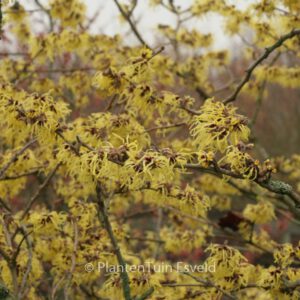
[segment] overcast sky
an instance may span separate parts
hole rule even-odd
[[[131,31],[126,23],[120,21],[119,12],[113,0],[85,0],[88,15],[93,16],[100,8],[100,13],[96,23],[91,28],[92,32],[97,33],[104,33],[109,35],[120,34],[125,34]],[[162,8],[149,8],[148,4],[149,0],[138,0],[138,5],[134,13],[135,20],[138,20],[138,27],[144,39],[153,47],[158,35],[156,28],[158,24],[165,24],[174,25],[176,21],[175,16]],[[215,38],[214,49],[227,48],[232,41],[222,32],[222,18],[211,14],[209,16],[205,16],[200,19],[194,19],[189,22],[189,26],[196,28],[202,33],[213,33]],[[227,0],[241,8],[245,7],[247,4],[252,3],[256,0]],[[195,0],[175,0],[175,4],[184,7],[188,6]],[[19,0],[19,2],[26,5],[26,8],[33,8],[34,0]],[[131,33],[128,37],[127,43],[137,43],[135,38]],[[47,6],[48,0],[40,0],[40,2]],[[122,3],[128,3],[128,0],[118,0]]]

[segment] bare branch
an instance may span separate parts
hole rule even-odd
[[[40,9],[42,11],[46,13],[48,17],[49,21],[49,32],[53,31],[54,25],[54,24],[50,11],[43,6],[40,2],[39,0],[34,0],[34,1],[36,4]]]
[[[173,128],[179,127],[187,125],[187,123],[183,122],[181,123],[172,124],[168,125],[158,126],[152,127],[148,129],[146,129],[143,133],[159,130],[163,130]]]
[[[118,1],[119,0],[113,0],[116,5],[118,8],[121,14],[126,20],[129,24],[133,32],[142,45],[144,45],[148,48],[151,49],[151,47],[146,43],[137,29],[135,25],[130,17],[131,14],[127,14],[126,12]]]
[[[281,181],[274,180],[270,179],[270,180],[262,182],[258,180],[253,181],[255,182],[262,187],[274,193],[281,195],[285,195],[292,199],[294,203],[296,208],[300,208],[300,195],[297,194],[290,185]],[[184,166],[188,169],[192,169],[200,171],[214,175],[218,177],[222,177],[222,175],[225,175],[234,178],[241,179],[245,179],[242,174],[235,173],[229,170],[222,168],[218,167],[218,171],[216,168],[205,168],[197,164],[187,164]]]
[[[56,172],[60,165],[60,164],[61,163],[57,164],[53,170],[49,173],[47,177],[42,184],[41,184],[36,192],[29,201],[25,209],[24,210],[23,214],[21,215],[20,220],[23,220],[26,215],[27,215],[35,201],[37,200],[40,195],[41,192],[45,189]]]
[[[0,179],[4,178],[3,177],[3,176],[9,167],[16,161],[18,157],[24,153],[30,146],[36,142],[36,139],[33,139],[24,146],[14,154],[10,160],[4,165],[0,171]]]
[[[188,272],[182,272],[178,270],[176,270],[183,274],[188,276],[192,278],[196,281],[202,284],[206,287],[212,287],[216,289],[218,291],[224,295],[226,295],[227,298],[235,300],[237,298],[233,296],[226,291],[222,289],[215,284],[208,280],[204,280],[196,276],[195,276]]]
[[[154,288],[152,287],[148,289],[145,293],[140,296],[135,298],[135,300],[144,300],[150,297],[154,291]]]
[[[300,35],[300,29],[293,29],[292,31],[278,39],[272,46],[266,48],[264,53],[254,62],[249,66],[244,77],[240,83],[238,85],[233,93],[222,102],[226,104],[235,101],[240,92],[245,85],[250,79],[253,72],[258,65],[263,61],[275,50],[282,45],[285,41],[294,37],[298,35]]]
[[[9,255],[7,255],[2,249],[0,253],[7,262],[9,267],[12,279],[13,287],[13,291],[15,295],[17,295],[19,290],[18,278],[17,267],[15,262],[10,259]],[[8,227],[7,229],[6,223],[4,219],[2,219],[1,222],[7,245],[12,249],[13,249],[13,240],[12,236],[9,232]]]
[[[6,211],[11,212],[12,210],[11,209],[5,201],[1,198],[0,199],[0,204]]]
[[[251,128],[255,125],[256,121],[262,105],[264,92],[266,88],[267,82],[267,75],[266,75],[259,90],[259,92],[256,101],[256,108],[252,119],[249,126]],[[274,58],[269,65],[269,67],[273,65],[277,60],[279,57],[281,53],[279,51],[276,56]]]
[[[29,171],[21,174],[9,176],[2,177],[0,180],[2,181],[5,180],[15,180],[20,178],[29,176],[34,175],[35,175],[40,171],[36,170],[32,170],[34,171]]]
[[[64,295],[65,299],[69,299],[68,293],[68,289],[71,283],[72,278],[76,265],[76,256],[78,245],[78,228],[76,220],[74,220],[72,221],[73,225],[74,237],[74,241],[73,252],[71,258],[71,267],[67,277],[67,282],[64,289]]]
[[[102,189],[101,188],[99,184],[98,183],[97,190],[97,203],[99,210],[99,218],[107,232],[112,245],[119,264],[122,268],[120,275],[122,282],[123,293],[125,300],[129,300],[133,299],[131,298],[130,283],[128,274],[126,270],[126,263],[123,257],[117,241],[114,235],[112,227],[110,221],[108,217],[107,210],[103,197]]]
[[[18,299],[24,299],[25,288],[28,277],[30,272],[32,268],[32,259],[33,255],[32,250],[32,245],[30,239],[29,241],[29,237],[30,231],[28,234],[26,231],[26,227],[24,226],[23,225],[21,230],[26,241],[28,252],[28,259],[27,263],[26,270],[23,276],[19,290],[18,297]]]

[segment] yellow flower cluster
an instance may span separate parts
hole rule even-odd
[[[247,204],[247,205],[243,212],[244,217],[256,224],[262,224],[267,223],[271,221],[275,218],[274,207],[270,202],[264,201],[257,204]]]
[[[85,6],[83,1],[73,0],[68,0],[64,1],[60,0],[51,0],[50,5],[50,11],[53,18],[60,20],[62,26],[65,27],[76,27],[84,21],[85,17],[86,6]]]
[[[192,25],[194,20],[216,14],[222,18],[224,34],[239,34],[248,49],[241,48],[241,60],[256,59],[260,47],[268,47],[278,41],[279,35],[299,26],[298,1],[262,0],[252,4],[245,3],[242,9],[232,1],[198,0],[180,5],[172,1],[150,1],[156,9],[163,9],[175,16],[176,25],[159,24],[157,38],[148,48],[135,17],[137,1],[126,4],[115,2],[141,45],[132,47],[130,38],[95,33],[90,27],[96,19],[86,17],[86,2],[78,0],[51,0],[47,6],[35,0],[36,8],[28,10],[27,5],[17,2],[9,8],[7,3],[1,8],[0,101],[0,298],[39,300],[48,296],[52,299],[63,297],[67,299],[160,299],[171,300],[194,299],[299,299],[299,275],[300,245],[294,244],[294,235],[283,235],[298,224],[299,212],[297,208],[300,196],[288,184],[271,178],[277,166],[281,177],[291,181],[291,185],[300,187],[300,157],[297,153],[289,158],[281,157],[259,163],[253,144],[247,144],[250,134],[247,118],[239,113],[236,106],[217,100],[218,95],[225,95],[238,78],[232,78],[222,87],[223,82],[241,70],[232,63],[232,55],[225,49],[216,50],[214,34],[204,34]],[[246,85],[236,83],[244,96],[257,95],[265,81],[295,88],[299,86],[299,67],[284,66],[290,55],[299,56],[298,37],[286,40],[278,49],[284,59],[268,67],[268,59],[256,68]],[[175,267],[178,260],[192,265],[184,270]],[[253,40],[244,40],[244,30],[253,32]],[[201,272],[192,266],[201,263],[209,272]],[[128,271],[112,270],[119,265],[128,267]],[[290,238],[289,243],[282,243],[283,238]],[[108,271],[98,265],[111,266]]]
[[[216,151],[217,150],[224,152],[230,144],[236,145],[241,141],[247,141],[250,133],[250,131],[248,127],[246,118],[236,113],[236,108],[225,105],[212,99],[207,99],[201,109],[199,116],[195,117],[191,127],[191,133],[200,149]]]

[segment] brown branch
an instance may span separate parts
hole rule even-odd
[[[154,208],[146,210],[140,211],[139,211],[129,214],[122,216],[121,219],[122,220],[126,221],[130,219],[139,218],[149,214],[152,215],[158,210],[156,209],[152,209]],[[120,219],[119,217],[118,219]]]
[[[43,9],[35,9],[23,10],[12,8],[13,9],[3,11],[3,14],[10,14],[25,13],[29,13],[27,14],[32,13],[41,12],[45,10]]]
[[[134,300],[144,300],[150,297],[154,291],[154,289],[155,288],[151,287],[145,292],[140,296],[135,298]]]
[[[81,72],[97,71],[102,70],[102,68],[88,67],[89,66],[85,67],[84,66],[82,67],[77,67],[66,69],[62,68],[50,69],[40,69],[32,70],[28,71],[27,69],[23,70],[20,71],[22,72],[26,72],[27,74],[46,73],[71,73],[80,71]],[[162,45],[157,51],[153,51],[153,52],[152,56],[146,61],[149,61],[162,52],[165,49]],[[136,64],[140,62],[139,60],[136,62],[132,64]]]
[[[178,123],[167,125],[152,127],[142,132],[143,133],[159,130],[163,130],[173,128],[179,127],[187,125],[187,123],[183,122],[182,123]]]
[[[88,31],[88,30],[97,19],[100,14],[101,10],[102,12],[103,7],[99,7],[92,17],[88,20],[88,22],[84,27],[83,25],[83,30],[84,32]]]
[[[9,204],[5,203],[5,202],[1,197],[0,200],[0,205],[6,210],[11,213],[12,210],[11,209],[8,205]]]
[[[70,148],[77,156],[80,156],[80,153],[78,147],[75,147],[77,146],[67,140],[59,129],[57,131],[56,129],[56,134],[63,139],[63,140]]]
[[[16,161],[17,161],[17,158],[21,155],[33,144],[38,140],[34,139],[33,139],[24,146],[14,154],[10,160],[1,168],[0,173],[0,179],[4,178],[3,177],[3,176],[9,167]]]
[[[82,284],[79,286],[80,290],[88,297],[85,299],[101,300],[108,300],[110,299],[100,297],[96,295],[95,295],[94,291],[89,291],[87,287],[85,287],[87,286]]]
[[[188,283],[184,284],[176,283],[162,283],[162,286],[173,287],[206,287],[203,284],[199,283]]]
[[[195,87],[197,88],[195,89],[199,96],[204,100],[208,99],[209,97],[210,99],[210,95],[206,94],[208,93],[204,91],[203,88],[202,88],[198,86],[199,87]]]
[[[62,69],[64,68],[50,69],[38,69],[31,71],[26,72],[29,74],[44,73],[71,73],[79,71],[85,72],[92,71],[97,71],[101,70],[99,68],[89,67],[75,67],[77,68]]]
[[[233,79],[231,80],[230,80],[226,83],[219,87],[213,91],[213,95],[215,95],[224,91],[227,90],[231,89],[231,87],[235,82],[239,82],[238,81],[237,79]]]
[[[274,193],[281,195],[285,195],[289,197],[294,203],[296,208],[300,207],[300,195],[293,191],[293,189],[290,185],[283,182],[270,179],[267,181],[260,181],[257,179],[253,182],[255,182],[262,187]],[[216,165],[213,167],[204,168],[197,164],[188,163],[184,166],[185,168],[200,171],[214,175],[222,178],[223,174],[224,175],[234,178],[241,179],[245,179],[244,174],[235,173],[230,170],[225,169],[220,167]],[[97,151],[85,143],[77,136],[77,142],[91,151]],[[108,156],[108,160],[121,166],[125,163],[116,160]],[[79,154],[77,147],[73,146],[75,152],[75,148]],[[66,141],[69,145],[73,145],[70,142]],[[175,166],[180,168],[183,166]]]
[[[245,85],[250,79],[252,74],[256,67],[270,55],[273,51],[282,45],[285,41],[294,37],[298,35],[300,35],[300,29],[293,29],[292,31],[287,34],[284,35],[280,38],[271,46],[266,48],[264,53],[254,62],[249,66],[244,77],[238,85],[233,93],[224,100],[223,103],[227,104],[236,100],[237,97],[240,92]]]
[[[214,175],[218,177],[222,177],[223,174],[236,178],[244,179],[244,177],[240,174],[236,174],[230,171],[215,166],[214,168],[203,168],[198,165],[188,164],[186,167],[213,174]],[[191,216],[187,216],[194,219],[195,220],[207,223],[215,227],[216,228],[228,233],[228,232],[216,224],[212,223],[213,222],[208,222],[208,220],[203,220]],[[78,135],[77,138],[77,142],[83,146],[84,147],[91,151],[97,151],[91,147],[87,144],[82,141]],[[243,239],[241,241],[251,245],[260,250],[265,252],[269,251],[255,244],[252,241],[250,242]],[[144,187],[133,191],[139,191],[145,189],[152,190],[160,193],[160,189],[151,188],[148,183],[144,186]],[[122,162],[116,161],[112,158],[107,158],[112,162],[122,166],[123,164]],[[121,190],[115,192],[115,194],[126,193],[127,191],[128,190],[119,189]],[[176,195],[168,195],[169,197],[173,197],[177,199]],[[181,215],[185,215],[182,212],[178,211]],[[168,209],[175,210],[175,209],[169,207]],[[237,238],[235,234],[234,236],[235,240]]]
[[[71,258],[71,267],[69,273],[68,272],[67,282],[64,289],[64,299],[69,299],[68,293],[68,289],[71,283],[72,278],[76,265],[76,256],[78,245],[78,227],[75,219],[74,221],[73,219],[74,242],[73,251]]]
[[[129,236],[124,239],[129,240],[135,240],[145,242],[151,242],[159,244],[164,244],[165,242],[165,241],[158,239],[149,238],[137,237],[136,237]]]
[[[55,300],[55,296],[56,292],[60,285],[63,281],[66,275],[64,274],[57,282],[52,288],[51,295],[51,299],[54,300]]]
[[[273,193],[281,195],[285,195],[292,199],[294,203],[296,208],[300,208],[300,195],[297,194],[290,185],[281,181],[279,181],[270,179],[267,181],[261,182],[258,180],[254,180],[257,184]],[[229,170],[222,168],[218,167],[218,169],[209,167],[210,168],[205,168],[197,164],[187,164],[184,166],[188,169],[195,170],[202,172],[208,173],[214,175],[218,177],[222,177],[222,175],[225,175],[234,178],[241,179],[245,179],[243,175],[241,174],[235,173]]]
[[[97,203],[99,210],[99,218],[107,232],[110,240],[113,247],[114,252],[117,258],[119,264],[122,268],[120,275],[120,276],[122,280],[122,284],[124,299],[127,300],[132,300],[131,296],[130,283],[129,277],[127,272],[126,269],[126,263],[123,257],[116,238],[115,238],[111,223],[108,216],[107,209],[105,202],[104,202],[102,190],[99,184],[98,183],[97,190]]]
[[[133,13],[137,6],[138,2],[138,0],[131,0],[132,4],[130,11],[128,13],[129,18]]]
[[[25,228],[19,228],[19,229],[23,234],[23,236],[17,247],[17,248],[12,258],[11,257],[11,261],[15,262],[16,264],[16,261],[21,249],[21,247],[23,243],[30,234],[34,232],[32,231],[26,233],[24,229]]]
[[[22,74],[22,73],[26,73],[27,72],[29,67],[33,65],[33,63],[36,59],[42,52],[42,50],[39,50],[34,57],[32,57],[30,61],[25,64],[22,69],[18,71],[18,74],[10,81],[15,84],[18,83],[19,80]]]
[[[151,49],[151,47],[146,43],[137,29],[135,25],[131,19],[130,16],[130,14],[127,14],[125,10],[123,8],[118,1],[119,0],[113,0],[116,5],[118,8],[121,14],[126,20],[129,24],[132,30],[136,37],[143,46],[144,44],[147,48]]]
[[[236,300],[237,298],[233,296],[226,291],[222,289],[215,284],[208,280],[204,280],[198,277],[193,275],[188,272],[182,272],[178,270],[176,270],[183,274],[188,276],[192,278],[196,281],[203,284],[203,286],[207,287],[211,287],[216,289],[218,291],[224,295],[225,295],[230,299]]]
[[[261,251],[272,254],[270,251],[251,241],[245,239],[231,232],[229,232],[224,228],[217,224],[204,218],[198,217],[193,216],[185,213],[178,209],[168,206],[164,206],[163,208],[169,211],[173,211],[182,216],[187,218],[201,223],[202,224],[206,224],[211,226],[215,229],[225,233],[227,235],[222,237],[227,238],[228,238],[236,240],[250,245]],[[132,238],[131,237],[127,239],[136,239],[143,241],[147,241],[151,242],[162,243],[162,239],[161,241],[157,239],[137,238],[134,237]],[[151,188],[149,185],[148,185],[133,191],[152,190],[158,192],[162,192],[158,189]],[[118,191],[114,194],[118,194],[126,192],[127,191]],[[169,197],[173,197],[177,199],[176,195],[166,195]]]
[[[198,86],[195,89],[195,90],[200,97],[204,100],[205,100],[211,97],[202,87]],[[186,75],[179,72],[176,72],[176,75],[180,77],[180,78],[187,79]]]
[[[8,180],[15,180],[20,178],[29,176],[34,175],[36,175],[39,171],[37,170],[33,170],[35,171],[31,171],[16,175],[11,176],[7,176],[3,177],[0,179],[1,181]]]
[[[49,22],[49,32],[52,32],[54,27],[54,23],[51,15],[50,10],[46,9],[40,2],[39,0],[34,0],[35,4],[39,7],[39,9],[47,14]]]
[[[36,192],[29,201],[23,213],[20,218],[20,220],[23,220],[26,215],[27,215],[33,205],[40,195],[40,194],[48,185],[50,181],[56,172],[60,165],[60,163],[55,166],[55,167],[48,175],[42,184],[41,184]]]
[[[18,277],[17,266],[15,262],[10,259],[9,255],[5,255],[7,254],[5,252],[1,250],[1,252],[0,252],[3,257],[7,262],[11,275],[13,286],[13,291],[15,295],[17,295],[19,290]],[[12,249],[13,249],[13,239],[6,225],[6,223],[4,219],[1,220],[1,221],[4,234],[7,245]]]
[[[8,264],[9,264],[10,260],[10,258],[8,254],[2,249],[0,247],[0,257],[1,255]]]
[[[255,125],[256,121],[260,111],[262,105],[264,92],[266,88],[267,82],[267,76],[266,74],[265,78],[262,83],[256,100],[256,108],[253,116],[251,121],[249,125],[250,129]],[[276,56],[274,58],[269,65],[270,68],[277,60],[280,56],[281,53],[279,51]]]
[[[0,56],[29,56],[29,53],[25,52],[2,52],[1,51]]]
[[[200,112],[195,110],[182,105],[178,108],[180,108],[184,110],[193,115],[199,115],[202,113]]]
[[[252,118],[250,122],[249,126],[250,130],[254,126],[256,122],[260,111],[262,106],[264,93],[267,85],[267,81],[268,80],[264,79],[259,89],[259,91],[256,100],[256,107]]]
[[[27,263],[26,270],[23,276],[19,290],[18,297],[18,299],[22,299],[26,298],[24,296],[25,291],[23,292],[25,289],[26,284],[30,271],[31,273],[32,265],[32,260],[33,256],[32,249],[32,244],[28,237],[30,233],[28,233],[26,232],[26,228],[24,225],[21,229],[21,231],[26,241],[28,252],[28,259]]]
[[[84,142],[83,142],[79,136],[76,136],[76,138],[79,144],[83,146],[85,148],[91,151],[96,151],[96,150]]]

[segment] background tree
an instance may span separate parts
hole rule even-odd
[[[299,85],[300,3],[292,0],[258,1],[241,8],[229,1],[197,0],[183,6],[183,1],[149,1],[149,9],[165,10],[177,17],[175,27],[164,22],[158,25],[158,38],[155,44],[146,41],[135,14],[139,1],[120,2],[113,1],[138,44],[130,43],[126,37],[92,33],[89,29],[97,20],[98,12],[91,18],[87,18],[84,0],[52,0],[45,4],[35,0],[33,10],[21,2],[0,1],[1,44],[0,57],[0,136],[1,140],[0,171],[0,299],[124,299],[300,299],[300,252],[299,235],[300,213],[300,155],[294,152],[299,149]],[[238,36],[240,49],[214,50],[214,37],[192,26],[194,21],[217,14],[224,22],[222,30],[234,41]]]

